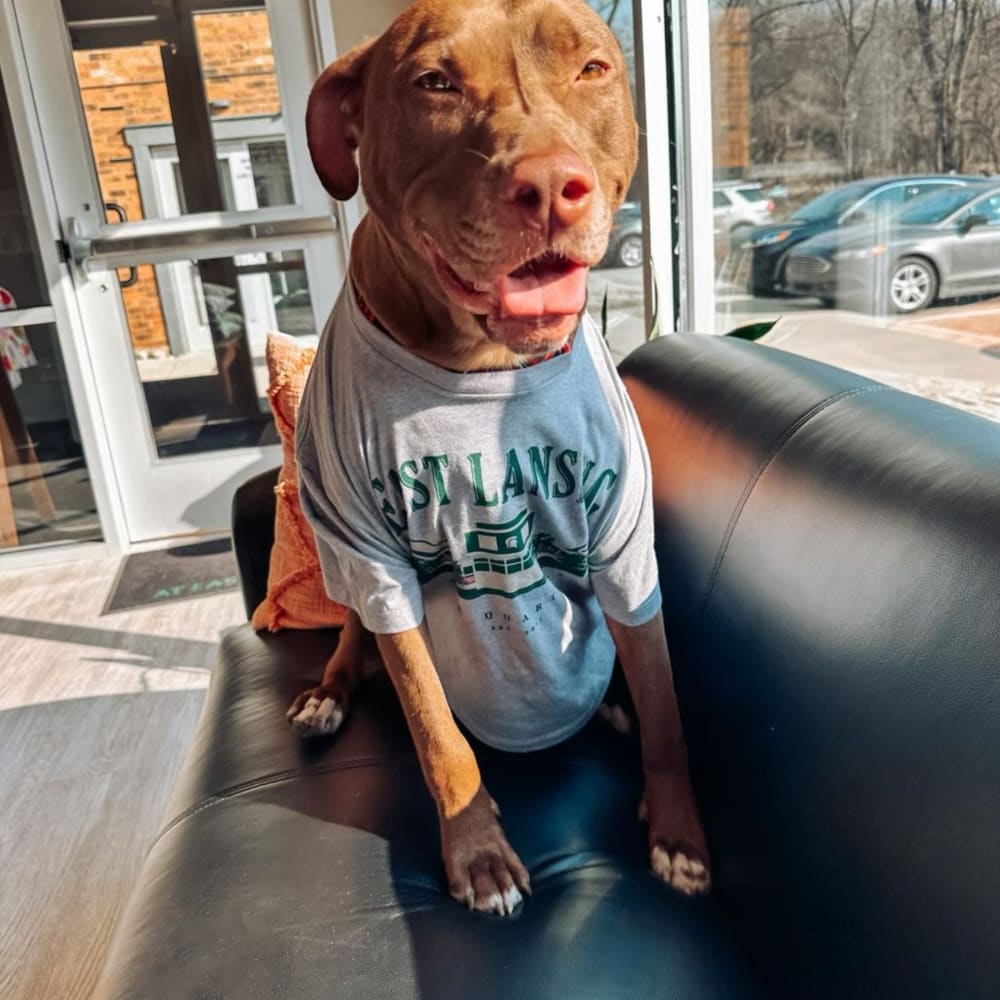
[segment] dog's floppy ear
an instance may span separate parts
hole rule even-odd
[[[340,201],[353,196],[358,187],[359,175],[355,157],[362,131],[364,79],[371,51],[376,39],[369,39],[329,65],[314,84],[307,104],[306,125],[308,144],[314,168],[327,191]]]

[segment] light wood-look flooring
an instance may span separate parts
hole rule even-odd
[[[6,1000],[75,1000],[89,997],[106,954],[112,932],[152,840],[199,715],[221,632],[245,619],[240,594],[231,593],[100,616],[119,561],[106,559],[0,574],[0,996]]]

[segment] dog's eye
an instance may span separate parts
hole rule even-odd
[[[580,72],[579,79],[584,80],[593,80],[604,76],[608,71],[610,67],[605,63],[596,60],[592,60],[586,64]]]
[[[416,81],[417,86],[425,90],[442,92],[449,91],[455,91],[456,89],[447,76],[438,71],[430,71],[420,75]]]

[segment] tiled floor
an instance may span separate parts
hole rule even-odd
[[[0,996],[12,1000],[75,1000],[89,995],[106,953],[112,931],[160,818],[199,715],[221,631],[245,620],[240,594],[231,593],[100,616],[119,561],[106,559],[0,575]]]

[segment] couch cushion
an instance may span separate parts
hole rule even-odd
[[[754,996],[715,904],[679,897],[657,882],[647,868],[643,831],[635,817],[639,770],[632,746],[599,722],[553,751],[517,756],[477,748],[485,780],[501,807],[506,831],[532,873],[534,893],[519,914],[509,920],[468,912],[448,897],[439,854],[437,820],[393,691],[384,673],[365,681],[342,733],[317,743],[301,744],[283,719],[284,705],[320,672],[333,642],[330,634],[290,632],[258,636],[244,626],[226,638],[195,744],[171,803],[168,822],[152,849],[108,963],[97,997],[277,997],[508,998],[714,998],[724,1000]]]

